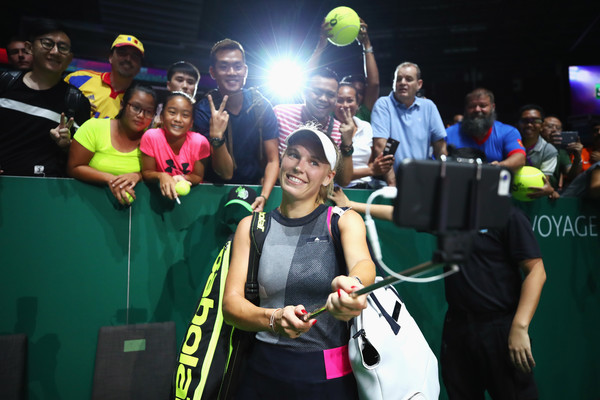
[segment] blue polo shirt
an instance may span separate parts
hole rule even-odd
[[[499,162],[504,160],[515,153],[521,153],[525,155],[526,151],[521,141],[521,136],[518,130],[512,126],[496,121],[485,136],[481,139],[477,139],[462,132],[460,123],[451,126],[446,129],[447,135],[447,145],[453,145],[457,148],[462,148],[466,147],[479,149],[484,152],[487,158],[487,162],[491,162],[495,161]]]
[[[425,159],[430,158],[430,148],[433,143],[446,137],[444,125],[436,105],[430,99],[416,98],[413,104],[408,108],[396,100],[392,91],[389,96],[379,98],[374,105],[371,116],[371,122],[374,138],[387,138],[392,137],[400,142],[395,154],[394,171],[399,165],[405,158],[418,159]]]
[[[264,173],[265,166],[261,164],[260,155],[260,148],[263,144],[259,139],[259,124],[256,118],[257,114],[252,106],[253,98],[251,91],[243,88],[243,103],[241,111],[238,115],[229,114],[229,121],[231,125],[233,154],[236,167],[231,180],[225,181],[214,172],[209,162],[205,172],[205,181],[217,183],[260,184]],[[278,139],[279,131],[276,117],[269,101],[257,92],[261,99],[265,109],[262,114],[263,132],[262,140]],[[208,98],[203,98],[196,106],[194,112],[194,122],[199,131],[208,138],[210,137],[209,131],[211,114]],[[220,103],[215,103],[216,108],[220,107]],[[224,135],[227,141],[227,130]]]

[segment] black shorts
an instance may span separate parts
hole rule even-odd
[[[300,352],[281,349],[279,346],[256,341],[247,364],[247,366],[235,399],[252,400],[285,400],[289,399],[308,400],[358,400],[358,395],[356,382],[352,373],[332,379],[327,379],[324,364],[323,352]]]

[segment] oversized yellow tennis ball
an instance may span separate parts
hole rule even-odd
[[[533,200],[526,195],[533,192],[528,187],[544,187],[544,174],[537,168],[529,166],[524,166],[515,173],[514,175],[511,189],[513,197],[520,201],[531,201]]]
[[[126,193],[125,198],[122,198],[122,204],[126,205],[131,204],[134,202],[134,199],[132,195],[127,192]],[[124,199],[126,198],[127,200]]]
[[[331,33],[333,36],[328,39],[332,44],[339,46],[345,46],[352,43],[356,38],[360,29],[360,18],[354,10],[348,7],[341,6],[336,8],[335,8],[328,13],[325,19],[332,27]]]
[[[187,195],[190,191],[190,184],[184,181],[178,181],[175,186],[175,189],[177,193],[179,196],[183,196]]]

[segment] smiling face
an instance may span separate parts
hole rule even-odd
[[[72,53],[69,50],[68,54],[64,54],[58,51],[58,45],[67,45],[70,49],[71,42],[68,36],[63,32],[58,31],[45,34],[34,39],[32,43],[26,41],[26,47],[31,51],[33,58],[32,69],[35,71],[51,72],[57,74],[62,74],[67,68],[73,57]],[[48,39],[56,44],[49,50],[45,49],[42,45],[41,39]]]
[[[297,200],[304,199],[317,201],[321,188],[329,185],[333,180],[335,174],[326,160],[324,156],[319,156],[319,144],[315,141],[309,139],[303,138],[288,146],[281,160],[280,176],[279,177],[282,189],[285,195]]]
[[[129,78],[133,79],[140,71],[143,57],[142,53],[136,48],[132,46],[126,45],[124,46],[114,47],[109,57],[109,63],[111,64],[112,72],[117,74],[124,78]]]
[[[247,73],[247,68],[241,51],[236,49],[224,49],[215,53],[215,64],[208,69],[211,76],[217,83],[219,91],[224,95],[230,95],[240,92],[245,84]]]
[[[164,106],[161,116],[164,130],[169,135],[176,137],[184,136],[192,128],[193,120],[193,106],[188,99],[181,95],[177,95],[170,98]]]
[[[529,143],[533,143],[538,140],[541,131],[542,121],[542,116],[539,110],[533,109],[523,111],[520,117],[518,124],[518,129],[520,132],[523,140]]]
[[[357,96],[356,90],[353,86],[343,85],[338,88],[337,102],[335,109],[335,113],[336,117],[339,121],[343,121],[342,109],[348,109],[354,117],[358,109]]]
[[[312,117],[318,120],[322,120],[328,117],[334,110],[336,105],[338,86],[338,82],[334,79],[316,75],[311,78],[305,91],[305,101],[306,109]]]
[[[394,93],[396,100],[408,106],[409,106],[413,103],[417,93],[421,88],[423,83],[421,79],[418,79],[418,73],[416,68],[410,64],[397,69],[394,81]]]
[[[138,132],[144,131],[149,126],[153,119],[156,107],[154,98],[150,94],[137,89],[132,95],[127,104],[122,104],[125,109],[122,118],[122,123],[128,128],[133,131]]]

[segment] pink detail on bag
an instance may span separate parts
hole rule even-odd
[[[335,379],[352,373],[352,370],[348,354],[348,345],[347,345],[336,348],[328,349],[323,351],[326,376],[327,379]]]

